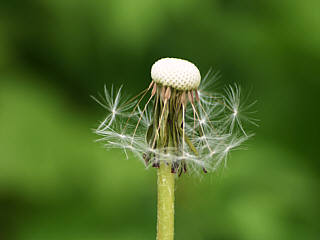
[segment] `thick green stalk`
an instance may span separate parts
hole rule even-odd
[[[174,191],[175,175],[171,173],[171,166],[161,161],[160,167],[158,170],[158,177],[157,181],[158,187],[158,203],[157,224],[157,240],[174,240]]]
[[[157,172],[158,197],[157,228],[157,240],[174,240],[174,194],[175,174],[172,173],[172,169],[173,164],[170,159],[158,159],[160,165]],[[170,150],[164,148],[170,147],[171,151],[176,152],[176,150],[171,149],[177,146],[176,137],[172,132],[176,130],[173,127],[176,120],[174,118],[175,111],[173,109],[174,99],[172,96],[170,99],[170,93],[166,92],[163,94],[163,98],[157,98],[158,102],[158,107],[159,108],[155,107],[155,111],[154,126],[158,126],[159,130],[159,135],[157,139],[156,146],[159,149],[164,149],[165,153]],[[175,91],[173,95],[175,95]]]

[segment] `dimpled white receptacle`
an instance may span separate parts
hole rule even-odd
[[[162,58],[154,63],[151,70],[151,76],[154,82],[161,85],[171,87],[180,90],[193,90],[197,89],[199,85],[201,80],[201,76],[199,71],[197,67],[192,63],[186,60],[175,58]]]

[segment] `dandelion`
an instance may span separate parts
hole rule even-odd
[[[128,159],[130,151],[141,160],[147,168],[152,167],[157,168],[158,182],[158,201],[157,240],[173,240],[174,228],[174,188],[175,178],[187,172],[204,172],[215,171],[222,163],[227,164],[227,157],[232,150],[238,147],[251,136],[245,129],[244,122],[256,124],[256,120],[244,114],[253,104],[244,105],[241,101],[241,90],[238,85],[230,86],[225,89],[225,94],[211,93],[208,90],[210,86],[210,72],[201,80],[201,76],[197,67],[189,61],[175,58],[163,58],[154,63],[151,69],[151,82],[147,88],[135,97],[131,99],[123,99],[121,95],[122,88],[116,91],[112,86],[110,93],[105,86],[104,97],[100,96],[101,100],[94,98],[98,103],[108,111],[107,115],[95,131],[101,137],[98,141],[104,142],[107,148],[121,148]],[[215,80],[218,74],[213,74]]]

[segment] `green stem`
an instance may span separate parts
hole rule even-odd
[[[171,166],[161,161],[160,167],[158,170],[158,178],[157,182],[158,186],[158,200],[157,233],[157,240],[174,240],[174,191],[175,175],[171,173]]]

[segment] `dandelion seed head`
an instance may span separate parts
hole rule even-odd
[[[94,98],[107,112],[106,116],[95,131],[100,137],[97,141],[105,142],[105,148],[117,148],[122,150],[127,158],[131,157],[130,152],[142,161],[146,168],[160,166],[160,162],[168,164],[172,167],[171,172],[179,175],[183,172],[205,172],[217,170],[222,162],[226,165],[228,156],[234,149],[238,149],[250,136],[245,123],[256,123],[254,119],[247,112],[254,104],[246,104],[246,98],[243,102],[241,89],[237,84],[226,87],[224,94],[216,92],[208,92],[212,81],[216,82],[218,74],[213,74],[214,78],[209,78],[210,72],[200,81],[201,77],[198,68],[193,64],[185,60],[173,58],[164,58],[159,60],[152,66],[151,73],[152,81],[148,88],[139,94],[137,98],[129,99],[123,96],[121,88],[117,90],[113,87],[109,91],[105,86],[104,95],[100,99]]]

